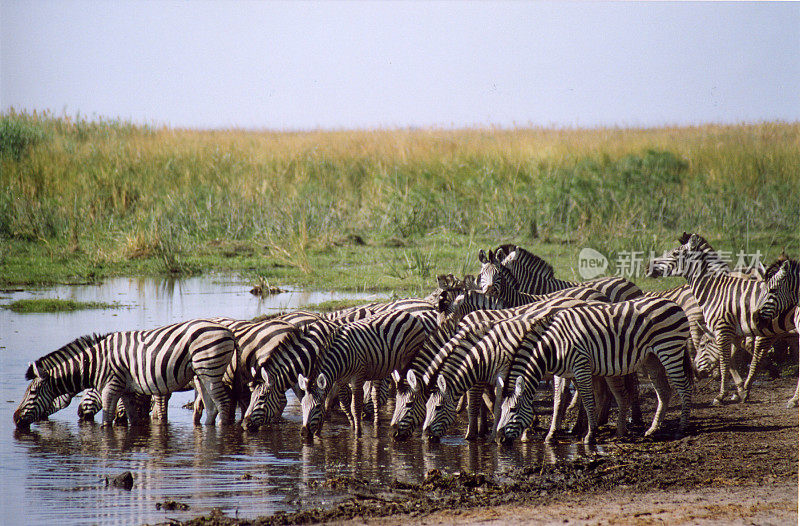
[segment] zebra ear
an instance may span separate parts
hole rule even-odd
[[[250,371],[251,375],[251,378],[255,379],[257,376],[257,371],[255,366],[252,366]]]
[[[400,383],[401,379],[401,376],[398,370],[396,370],[396,369],[392,371],[391,375],[396,385]]]
[[[418,392],[420,387],[417,380],[416,375],[413,370],[409,370],[406,375],[406,379],[412,391]]]
[[[525,382],[522,376],[519,376],[515,384],[515,395],[517,396],[521,396],[524,390],[524,386]]]
[[[481,249],[480,248],[478,256],[479,262],[483,264],[487,264],[489,262],[486,255],[485,250]]]
[[[496,377],[495,384],[498,388],[502,390],[504,387],[504,380],[503,375],[499,375]]]
[[[298,376],[298,384],[301,390],[306,391],[308,390],[308,380],[304,375],[300,374]]]
[[[36,362],[37,361],[35,361],[31,363],[31,364],[35,377],[42,377],[42,373],[39,368]]]
[[[501,247],[496,250],[496,251],[495,255],[498,262],[502,262],[502,260],[505,259],[505,255],[506,256],[502,247]]]
[[[442,375],[437,378],[437,386],[440,392],[440,393],[444,394],[446,392],[447,386],[445,379]]]
[[[700,243],[699,238],[697,234],[692,234],[689,238],[688,243],[687,243],[690,250],[694,250],[698,247]]]
[[[319,389],[324,390],[326,389],[327,385],[327,379],[324,374],[320,373],[317,378],[317,382],[316,382]]]
[[[269,375],[266,369],[262,367],[261,371],[261,375],[263,380],[265,384],[268,386],[270,385],[270,380]]]

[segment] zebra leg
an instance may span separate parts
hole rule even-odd
[[[608,388],[615,399],[618,406],[617,426],[616,437],[624,437],[627,433],[627,419],[630,402],[630,393],[628,387],[629,381],[626,376],[605,377],[605,382]]]
[[[552,442],[556,434],[560,429],[564,414],[567,408],[565,407],[567,399],[564,395],[567,387],[567,380],[559,376],[553,376],[553,409],[550,428],[545,438],[546,443]]]
[[[658,356],[658,374],[665,375],[668,380],[668,386],[660,388],[666,391],[666,397],[664,403],[666,407],[670,393],[670,386],[677,391],[681,401],[681,413],[679,427],[676,437],[682,436],[685,432],[687,428],[691,412],[692,392],[692,370],[687,358],[683,364],[669,361],[667,356]],[[654,381],[654,385],[658,396],[659,385]]]
[[[328,398],[326,402],[326,415],[330,413],[329,407],[333,405],[333,399],[338,397],[338,402],[340,409],[345,415],[351,428],[355,428],[355,420],[358,420],[358,415],[352,414],[353,393],[349,385],[342,385],[336,388],[336,383],[331,390]]]
[[[660,361],[655,355],[648,353],[644,360],[644,367],[653,384],[657,398],[657,407],[651,425],[645,432],[645,436],[649,436],[656,432],[661,425],[664,414],[668,406],[671,392],[667,379],[666,372]]]
[[[742,403],[748,398],[751,385],[762,357],[766,351],[770,348],[775,338],[761,337],[755,337],[755,343],[747,377],[742,388],[737,387]]]
[[[204,424],[207,425],[214,425],[219,411],[215,403],[211,394],[211,386],[207,385],[207,381],[205,378],[195,377],[195,388],[199,393],[203,401],[203,405],[205,406],[206,416]],[[201,414],[195,411],[194,418],[195,425],[199,425]]]
[[[643,421],[639,393],[639,379],[637,371],[625,376],[626,382],[626,388],[629,394],[630,405],[631,413],[630,422],[635,426],[643,425]]]
[[[380,382],[372,382],[370,392],[373,408],[373,423],[374,429],[377,433],[379,426],[380,414],[379,410],[380,404]]]
[[[487,429],[494,421],[494,392],[485,387],[482,391],[482,402],[481,406],[482,410],[482,415],[479,428],[479,435],[482,437],[492,433],[492,429]]]
[[[164,395],[154,396],[153,401],[153,405],[152,420],[161,423],[166,423],[168,420],[168,402],[171,397],[171,393]],[[197,403],[197,395],[194,402]]]
[[[362,430],[361,425],[361,419],[357,417],[359,416],[363,410],[363,395],[364,397],[363,384],[364,381],[362,375],[357,375],[350,383],[352,402],[351,409],[353,417],[354,431],[356,437],[361,437]]]
[[[584,438],[584,444],[594,444],[596,440],[597,426],[598,428],[595,412],[595,405],[593,385],[591,370],[589,366],[584,360],[577,361],[573,367],[575,383],[586,413],[588,421],[588,431]]]
[[[115,378],[111,378],[113,379],[104,386],[101,393],[102,405],[102,426],[109,426],[113,424],[116,413],[117,404],[124,390],[124,385]]]
[[[234,417],[233,405],[230,388],[220,379],[210,382],[210,394],[215,407],[220,415],[220,424],[225,425],[233,425]],[[215,424],[212,418],[210,425]]]
[[[731,347],[735,336],[729,325],[722,322],[717,325],[715,332],[715,338],[720,354],[720,389],[717,397],[712,400],[712,405],[717,406],[721,405],[727,393],[728,387],[728,374],[730,370]],[[734,395],[737,399],[739,395]]]
[[[467,430],[465,436],[465,440],[475,440],[478,435],[478,422],[480,418],[481,407],[483,403],[482,400],[482,387],[478,385],[474,385],[469,389],[467,402],[468,408],[468,421]]]
[[[595,397],[597,420],[598,426],[607,424],[611,408],[611,403],[612,395],[610,391],[610,386],[605,378],[595,377],[593,379],[593,386]]]

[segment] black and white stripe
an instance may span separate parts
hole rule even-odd
[[[763,281],[730,275],[727,266],[705,240],[696,234],[690,234],[683,244],[652,261],[648,273],[652,277],[681,275],[686,278],[694,296],[702,310],[705,321],[715,340],[715,344],[720,351],[720,391],[713,401],[714,406],[721,404],[727,392],[730,366],[731,347],[738,336],[756,336],[754,352],[747,378],[744,383],[736,385],[737,392],[731,398],[735,401],[746,400],[761,357],[771,344],[775,336],[796,331],[792,313],[786,313],[767,323],[756,318],[755,313],[760,298],[767,288]]]
[[[321,356],[318,364],[312,372],[313,384],[302,375],[299,380],[306,393],[301,403],[303,411],[303,435],[308,436],[319,434],[322,425],[323,403],[335,385],[350,384],[352,396],[352,415],[361,415],[363,403],[363,385],[366,380],[381,380],[390,375],[393,370],[403,368],[414,356],[427,338],[428,333],[418,317],[403,311],[391,311],[345,325],[338,330],[329,349]],[[356,434],[360,436],[361,430],[360,420],[356,418],[354,424]],[[378,424],[378,412],[373,416],[376,429]]]
[[[222,378],[236,347],[234,336],[226,327],[207,320],[193,320],[151,330],[109,333],[105,335],[82,337],[69,344],[80,351],[44,372],[38,366],[32,366],[35,377],[30,384],[23,400],[14,414],[14,422],[22,428],[37,420],[56,397],[90,388],[100,389],[103,403],[103,424],[112,424],[118,400],[122,398],[129,419],[136,414],[131,396],[135,393],[150,395],[165,395],[182,388],[193,378],[197,378],[196,385],[202,395],[208,412],[205,423],[213,424],[219,411],[224,423],[231,422],[232,416],[229,391],[224,386]]]
[[[660,426],[670,393],[666,378],[679,393],[681,400],[680,431],[684,430],[688,422],[691,400],[691,370],[686,345],[690,335],[688,321],[681,307],[669,300],[641,298],[609,305],[590,305],[561,310],[549,317],[521,321],[527,333],[517,350],[504,385],[502,406],[498,432],[508,440],[516,439],[534,418],[533,397],[540,380],[548,373],[563,377],[573,377],[589,420],[589,430],[583,441],[590,443],[594,441],[597,427],[591,376],[620,376],[632,373],[643,364],[653,380],[658,398],[658,405],[652,424],[645,434],[652,434]],[[621,410],[618,425],[624,425],[628,402],[625,395],[611,388]]]
[[[781,263],[777,271],[771,274],[769,268],[765,276],[766,286],[756,305],[755,315],[760,324],[771,323],[774,319],[782,317],[782,313],[794,311],[794,328],[800,332],[800,286],[800,261],[788,259]],[[800,376],[794,396],[787,403],[787,407],[797,407],[800,394]]]
[[[494,284],[501,289],[502,284],[496,283],[500,279],[505,280],[507,288],[525,294],[546,294],[567,288],[581,286],[593,288],[608,297],[611,302],[624,301],[642,296],[642,290],[629,280],[619,277],[599,278],[582,282],[572,282],[555,278],[553,267],[542,259],[520,247],[510,245],[499,248],[494,254],[490,249],[488,257],[482,249],[479,253],[479,260],[482,265],[477,281],[478,288],[486,293]],[[520,296],[515,302],[524,301],[524,296]]]

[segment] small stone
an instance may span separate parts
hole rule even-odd
[[[127,471],[109,479],[107,476],[106,483],[108,486],[121,488],[130,491],[133,486],[133,474],[129,471]]]

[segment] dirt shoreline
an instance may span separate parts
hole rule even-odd
[[[422,484],[395,483],[387,485],[349,478],[328,479],[323,488],[340,492],[344,499],[335,505],[250,519],[236,519],[217,513],[180,523],[191,525],[252,525],[325,523],[340,524],[509,524],[635,524],[798,524],[798,409],[787,409],[785,403],[795,390],[796,377],[789,376],[755,386],[748,403],[709,407],[717,385],[707,383],[696,391],[689,435],[677,441],[669,437],[677,422],[675,400],[668,416],[666,434],[645,440],[639,433],[620,441],[613,438],[613,427],[603,427],[599,436],[609,454],[581,458],[573,461],[529,466],[498,474],[428,472]]]

